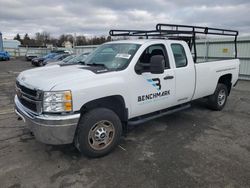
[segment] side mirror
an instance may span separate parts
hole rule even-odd
[[[165,65],[165,60],[163,55],[155,55],[151,57],[150,60],[150,72],[154,74],[160,74],[164,73]]]

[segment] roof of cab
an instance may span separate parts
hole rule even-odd
[[[177,40],[161,39],[140,39],[132,40],[128,39],[130,40],[120,40],[108,42],[109,43],[124,43],[139,44],[141,45],[149,42],[161,42],[163,43],[167,41],[177,41]],[[178,42],[180,42],[179,40]]]

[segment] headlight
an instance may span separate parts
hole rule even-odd
[[[52,91],[50,92],[44,92],[43,101],[43,111],[46,112],[58,113],[59,112],[68,112],[72,111],[72,96],[71,91]]]

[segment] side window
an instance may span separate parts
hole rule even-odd
[[[150,46],[146,49],[145,50],[140,57],[139,60],[140,63],[149,64],[150,62],[151,57],[155,55],[160,55],[164,56],[165,64],[165,68],[168,69],[170,68],[169,63],[169,61],[167,53],[165,48],[163,44],[158,44]]]
[[[172,51],[174,56],[176,67],[177,68],[183,67],[187,66],[187,59],[186,54],[184,48],[181,44],[171,44]]]

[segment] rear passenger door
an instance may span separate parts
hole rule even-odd
[[[174,69],[176,77],[175,83],[176,85],[176,104],[179,104],[187,102],[191,100],[194,92],[195,86],[195,70],[193,61],[188,45],[187,45],[183,42],[176,42],[170,44],[172,55],[172,60],[174,61],[175,69]]]

